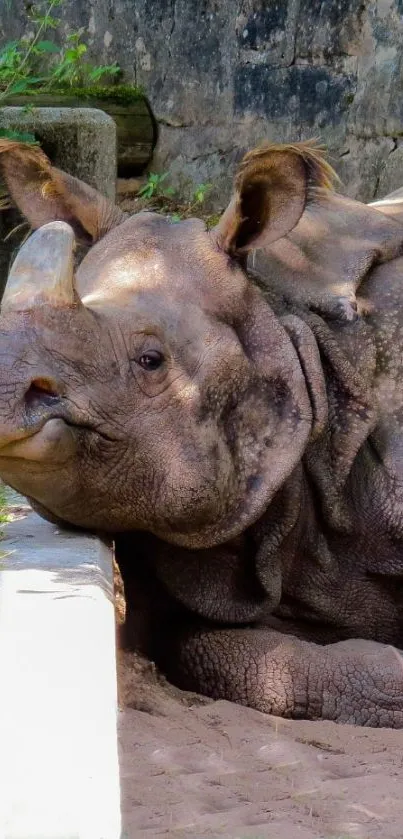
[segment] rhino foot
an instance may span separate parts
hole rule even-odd
[[[170,652],[167,673],[180,687],[197,691],[218,699],[225,699],[249,706],[264,712],[288,718],[327,719],[337,722],[374,727],[403,728],[403,654],[393,647],[366,640],[351,640],[323,646],[310,643],[266,629],[242,629],[197,631],[178,641],[178,649]]]

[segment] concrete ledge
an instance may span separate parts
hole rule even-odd
[[[60,530],[37,516],[28,509],[26,516],[6,525],[4,538],[0,544],[0,839],[117,839],[120,835],[120,800],[116,726],[117,704],[112,551],[97,538]]]

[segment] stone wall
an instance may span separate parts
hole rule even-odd
[[[348,194],[367,200],[403,185],[403,0],[204,0],[66,0],[60,11],[65,28],[83,26],[96,61],[118,61],[128,77],[144,87],[160,124],[160,138],[153,168],[170,169],[175,178],[193,182],[212,181],[224,200],[228,192],[231,173],[242,151],[263,140],[288,141],[315,136],[328,143],[333,161]],[[0,40],[16,37],[26,28],[25,0],[2,0],[0,11]]]

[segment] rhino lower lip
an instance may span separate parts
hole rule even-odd
[[[30,417],[28,413],[26,417],[26,422],[22,424],[14,430],[5,431],[3,435],[0,427],[0,449],[7,445],[28,439],[41,432],[45,425],[52,420],[59,420],[67,425],[72,424],[62,413],[50,413],[44,412],[42,416]]]
[[[0,456],[3,450],[11,446],[17,445],[33,437],[42,431],[43,427],[52,419],[63,419],[60,417],[48,417],[39,424],[36,424],[34,428],[24,428],[16,430],[15,432],[0,434]]]
[[[26,434],[22,437],[12,440],[5,441],[0,447],[0,459],[5,460],[13,460],[42,461],[50,457],[53,462],[63,463],[73,454],[76,448],[75,435],[63,419],[59,417],[52,417],[45,421],[31,433]]]

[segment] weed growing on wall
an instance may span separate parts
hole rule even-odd
[[[212,185],[208,183],[201,183],[196,186],[189,198],[185,199],[180,190],[176,190],[171,186],[166,186],[166,182],[170,175],[170,172],[155,173],[149,172],[145,183],[139,189],[134,198],[121,198],[121,208],[128,213],[135,213],[145,209],[161,213],[168,216],[172,222],[178,222],[186,218],[197,216],[203,218],[208,228],[214,226],[218,221],[220,214],[212,214],[204,204],[212,189]]]
[[[83,40],[83,30],[78,30],[70,33],[59,42],[52,37],[52,31],[56,36],[60,21],[51,13],[63,4],[66,0],[49,0],[45,6],[39,3],[33,5],[27,13],[27,17],[32,26],[32,32],[29,36],[5,44],[0,50],[0,106],[5,105],[13,97],[20,95],[32,95],[76,88],[93,87],[101,83],[105,85],[112,82],[121,72],[117,64],[94,66],[86,57],[88,49],[87,45]],[[35,141],[34,136],[0,129],[0,135],[27,141]]]

